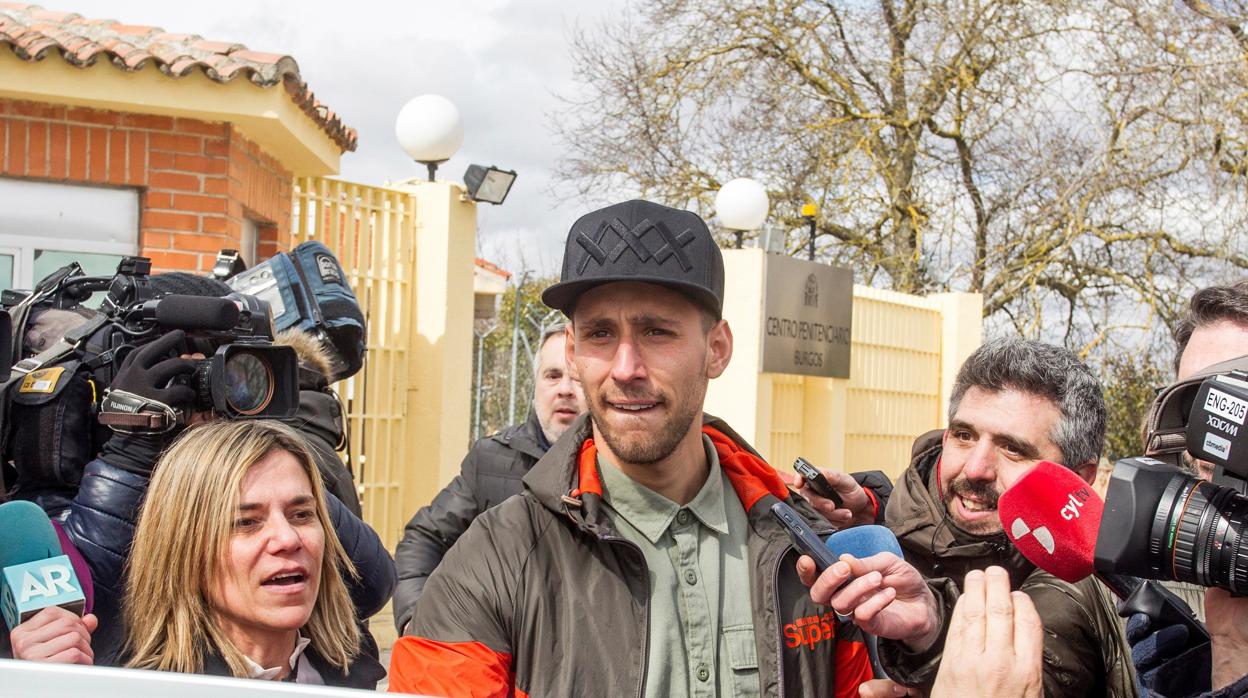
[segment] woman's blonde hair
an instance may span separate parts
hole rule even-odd
[[[228,547],[240,500],[241,484],[248,469],[273,451],[286,451],[295,457],[310,480],[317,513],[325,538],[318,593],[311,616],[302,631],[321,658],[345,671],[351,659],[359,653],[360,633],[343,574],[359,577],[334,532],[321,479],[306,444],[296,432],[281,423],[263,420],[220,421],[189,429],[159,458],[143,505],[127,567],[124,611],[127,628],[127,666],[188,673],[201,673],[206,655],[217,650],[235,677],[250,676],[241,652],[225,635],[209,605],[209,592],[217,576],[226,573]]]

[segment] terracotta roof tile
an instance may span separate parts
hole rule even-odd
[[[113,20],[84,18],[74,13],[53,11],[23,3],[0,2],[0,47],[7,45],[16,56],[28,62],[42,61],[55,49],[67,63],[86,68],[102,58],[108,60],[119,69],[132,72],[143,69],[150,61],[163,73],[171,77],[182,77],[197,69],[211,80],[225,84],[240,76],[261,87],[282,86],[300,108],[324,130],[344,152],[356,150],[357,133],[317,99],[302,79],[296,61],[288,55],[253,51],[238,43],[208,40],[197,35],[168,33],[157,27],[121,24]]]
[[[511,273],[503,269],[494,263],[481,258],[475,258],[475,265],[485,270],[503,277],[506,279],[510,279],[512,275]]]

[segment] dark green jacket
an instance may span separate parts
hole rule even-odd
[[[1092,577],[1071,585],[1033,566],[1013,546],[1003,532],[990,536],[972,535],[957,528],[949,518],[936,481],[936,466],[940,459],[942,431],[932,431],[917,439],[911,465],[898,480],[886,508],[886,523],[900,541],[907,560],[923,574],[939,603],[942,624],[947,624],[967,571],[998,565],[1009,571],[1013,587],[1030,596],[1044,625],[1044,689],[1046,698],[1081,698],[1093,696],[1128,698],[1137,695],[1122,619],[1118,617],[1109,591]],[[933,648],[923,654],[910,653],[902,642],[880,640],[881,660],[890,677],[903,683],[930,687],[939,666],[947,625]]]
[[[594,453],[587,442],[592,432],[588,419],[582,416],[524,478],[525,491],[479,516],[430,577],[405,635],[392,650],[390,690],[442,696],[510,696],[575,697],[643,695],[647,677],[650,576],[641,550],[613,529],[606,514]],[[856,698],[858,685],[871,675],[865,648],[856,627],[839,625],[830,609],[816,605],[796,574],[797,553],[769,508],[783,496],[820,534],[832,529],[722,422],[707,416],[722,466],[746,510],[751,530],[748,547],[754,643],[741,643],[727,660],[731,667],[758,671],[763,696]]]

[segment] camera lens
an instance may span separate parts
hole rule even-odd
[[[1209,587],[1219,587],[1240,594],[1248,592],[1248,550],[1245,546],[1244,528],[1248,518],[1248,500],[1234,489],[1180,475],[1176,477],[1167,488],[1155,521],[1162,528],[1154,530],[1154,554],[1159,553],[1168,561],[1174,579]]]
[[[224,377],[225,397],[230,408],[241,415],[251,415],[259,413],[267,407],[272,397],[274,389],[273,375],[268,363],[254,353],[239,352],[231,355],[226,359],[224,367]]]

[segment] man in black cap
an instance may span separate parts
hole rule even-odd
[[[566,245],[561,282],[547,289],[542,300],[568,315],[567,351],[569,370],[582,384],[589,410],[524,478],[524,492],[478,517],[429,579],[405,636],[393,647],[390,690],[450,696],[573,695],[795,695],[856,696],[858,684],[872,676],[858,630],[839,624],[829,609],[814,604],[796,573],[796,555],[783,528],[768,513],[775,502],[788,501],[817,532],[830,533],[830,525],[785,486],[778,474],[722,421],[701,412],[708,382],[725,371],[732,354],[732,332],[721,316],[724,280],[722,255],[702,220],[694,214],[643,201],[630,201],[587,214],[574,224]]]

